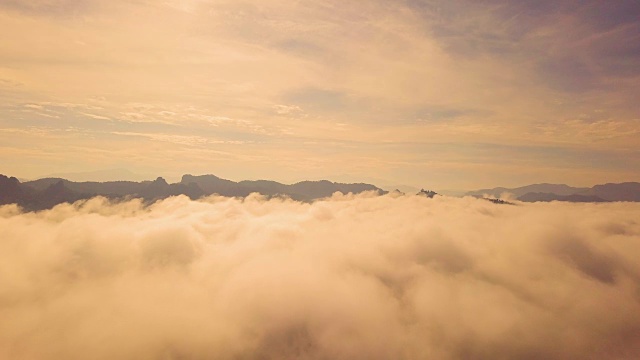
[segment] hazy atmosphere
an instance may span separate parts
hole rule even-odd
[[[304,1],[146,0],[124,1],[88,0],[0,0],[0,172],[28,180],[59,173],[125,169],[150,180],[159,175],[175,181],[184,173],[203,174],[212,173],[234,180],[266,178],[289,183],[309,179],[397,184],[444,189],[470,189],[494,186],[519,186],[537,182],[567,183],[576,186],[637,180],[640,175],[640,92],[640,4],[637,0],[601,1],[464,1]],[[103,173],[87,180],[105,180]]]
[[[0,209],[0,357],[8,359],[504,359],[639,359],[640,341],[640,203],[590,204],[532,203],[526,206],[500,206],[477,198],[359,195],[339,196],[309,204],[251,196],[243,200],[214,196],[198,202],[176,196],[145,208],[136,200],[112,205],[100,198],[39,213],[20,214],[12,205]]]
[[[0,360],[640,360],[640,0],[363,0],[0,0]]]

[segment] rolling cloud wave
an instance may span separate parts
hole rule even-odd
[[[36,213],[22,213],[13,206],[0,207],[0,355],[3,359],[546,359],[638,359],[640,353],[640,203],[583,204],[547,203],[504,206],[473,198],[398,196],[364,196],[337,196],[310,204],[251,196],[245,199],[210,197],[199,202],[176,196],[146,207],[136,200],[114,204],[101,197]]]

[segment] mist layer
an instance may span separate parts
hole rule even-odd
[[[27,359],[638,359],[640,354],[640,203],[581,204],[547,203],[500,205],[472,198],[364,195],[337,196],[310,204],[251,195],[245,199],[213,197],[198,201],[176,196],[146,207],[136,200],[114,204],[101,197],[36,213],[23,213],[14,206],[0,207],[0,359]]]

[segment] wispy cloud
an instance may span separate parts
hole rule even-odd
[[[236,141],[229,141],[212,139],[200,136],[195,136],[191,135],[187,136],[183,135],[166,134],[158,133],[147,133],[125,132],[113,132],[114,135],[144,137],[156,141],[160,141],[183,145],[196,146],[204,146],[208,144],[233,144],[238,145],[245,144],[248,142],[235,140]]]
[[[279,142],[293,154],[309,150],[308,156],[322,156],[322,149],[311,150],[304,142],[322,143],[331,139],[366,144],[371,156],[391,161],[384,147],[373,144],[420,142],[425,150],[438,143],[459,143],[459,149],[468,149],[467,144],[483,142],[507,146],[525,142],[532,146],[583,148],[602,152],[638,148],[633,139],[638,130],[638,41],[637,2],[624,0],[613,5],[597,1],[546,1],[531,2],[406,0],[392,4],[379,0],[356,4],[333,1],[306,3],[272,0],[257,2],[232,2],[215,0],[151,2],[111,2],[95,0],[75,2],[66,1],[6,2],[0,3],[0,33],[20,33],[0,45],[0,96],[3,100],[0,116],[1,126],[72,126],[104,133],[119,132],[159,133],[271,144]],[[421,150],[394,153],[394,162],[409,163],[421,155]],[[539,181],[570,181],[541,169]],[[462,151],[447,159],[473,158],[473,154]],[[361,155],[349,150],[339,155],[355,159]],[[418,183],[423,176],[415,175],[408,181]],[[19,108],[40,113],[14,113]],[[289,155],[276,160],[290,163]],[[339,162],[334,158],[326,158],[328,164]],[[628,169],[619,168],[617,174],[628,173]],[[592,171],[586,161],[582,170]],[[518,155],[505,152],[505,158]],[[342,172],[334,167],[327,172]]]

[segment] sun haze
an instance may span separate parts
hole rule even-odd
[[[0,0],[0,360],[631,360],[640,359],[640,23],[640,0],[358,0]]]
[[[235,180],[265,178],[286,182],[321,178],[455,189],[467,189],[499,185],[512,186],[535,182],[562,182],[580,186],[635,180],[640,175],[639,134],[640,4],[636,1],[418,1],[246,1],[202,0],[132,1],[80,0],[2,0],[0,8],[0,172],[31,180],[49,174],[120,169],[174,179],[185,173],[213,173]]]

